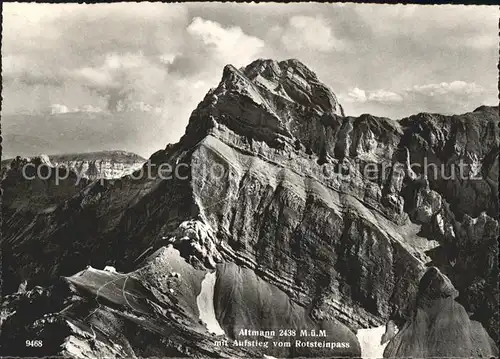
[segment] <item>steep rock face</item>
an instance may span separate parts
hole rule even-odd
[[[413,167],[416,173],[424,175],[424,180],[408,186],[404,194],[406,208],[416,208],[408,211],[413,220],[422,224],[422,230],[427,236],[440,242],[441,246],[429,252],[434,264],[440,268],[452,281],[461,294],[457,300],[470,312],[474,314],[473,318],[485,324],[490,334],[496,338],[498,325],[498,302],[499,298],[498,283],[498,201],[493,199],[498,198],[498,153],[499,149],[498,124],[498,108],[480,107],[473,112],[459,116],[444,116],[433,114],[421,114],[404,119],[400,122],[408,128],[401,142],[408,150],[408,155],[412,163],[420,165]]]
[[[452,206],[453,212],[461,218],[465,213],[475,218],[483,211],[492,216],[498,213],[498,202],[490,200],[498,191],[498,154],[499,150],[498,127],[498,111],[494,111],[490,108],[483,107],[477,109],[473,112],[458,116],[446,116],[424,113],[401,120],[401,125],[407,127],[402,143],[408,148],[411,162],[421,164],[420,168],[414,167],[418,175],[427,169],[427,177],[431,189],[438,191]],[[424,166],[424,158],[427,164]]]
[[[439,357],[466,357],[483,358],[498,357],[496,343],[488,334],[479,322],[470,320],[464,308],[454,300],[458,296],[458,292],[454,287],[449,279],[436,268],[432,266],[424,275],[420,282],[413,315],[401,330],[388,345],[384,352],[384,357],[390,358],[399,357],[418,357],[422,358]]]
[[[227,175],[222,181],[214,181],[209,170],[196,167],[193,173],[194,192],[201,214],[215,231],[227,239],[221,243],[220,250],[224,256],[253,268],[258,268],[266,280],[275,283],[304,305],[314,304],[321,315],[339,317],[354,326],[382,323],[376,318],[387,317],[393,310],[403,317],[405,309],[405,294],[411,293],[412,287],[423,269],[422,256],[400,232],[400,226],[388,220],[377,211],[369,210],[364,203],[365,193],[361,179],[353,185],[339,181],[340,191],[336,191],[321,182],[321,178],[304,178],[291,169],[287,169],[261,159],[238,152],[214,137],[207,137],[193,153],[193,162],[223,166]],[[355,186],[361,187],[359,195]],[[414,238],[417,243],[425,240]]]
[[[2,288],[4,293],[10,293],[16,290],[21,283],[29,278],[34,274],[29,266],[42,267],[47,265],[39,256],[38,260],[33,259],[41,253],[46,253],[49,258],[53,252],[59,250],[57,242],[45,243],[39,240],[35,240],[36,236],[30,233],[49,232],[54,228],[50,226],[50,218],[63,210],[68,205],[68,199],[79,195],[80,191],[88,185],[89,181],[78,177],[75,173],[64,168],[53,168],[48,156],[42,156],[31,159],[27,159],[19,157],[11,161],[9,166],[2,174],[2,187],[3,191],[2,202],[2,251],[3,279]],[[22,259],[22,265],[14,264],[15,258]],[[47,266],[47,271],[53,269],[56,264]],[[51,258],[50,262],[59,261],[59,258]],[[81,243],[76,246],[85,245]]]
[[[484,108],[461,116],[418,115],[400,122],[368,115],[345,117],[335,97],[305,66],[294,60],[280,62],[259,60],[240,70],[227,66],[218,87],[210,91],[192,114],[185,134],[179,142],[153,154],[150,159],[155,165],[166,164],[180,172],[170,179],[124,178],[88,183],[82,191],[70,196],[51,213],[16,219],[23,232],[3,229],[11,250],[4,257],[6,291],[12,294],[25,279],[29,290],[39,283],[49,283],[61,275],[69,277],[88,264],[98,268],[113,264],[121,273],[134,272],[148,255],[171,242],[190,266],[205,273],[229,262],[256,274],[263,287],[270,285],[296,305],[307,309],[308,315],[315,323],[338,321],[352,330],[379,326],[392,318],[400,329],[411,317],[414,309],[408,299],[415,296],[426,264],[431,262],[447,273],[462,293],[458,300],[491,334],[496,333],[495,305],[497,276],[491,276],[495,269],[486,269],[482,255],[498,253],[498,246],[490,239],[499,235],[492,202],[498,168],[493,159],[498,142],[498,109]],[[446,163],[447,153],[455,160],[457,138],[465,137],[475,168],[479,162],[487,175],[471,184],[458,180],[448,187],[443,179],[424,178],[413,164],[424,164],[423,152]],[[150,337],[157,345],[147,349],[126,331],[124,335],[137,355],[168,355],[159,336]],[[453,188],[458,196],[465,196],[472,187],[483,203],[470,207],[454,205]],[[453,267],[443,253],[448,254],[452,248],[457,254]],[[148,318],[140,305],[134,316]],[[87,286],[99,284],[102,279],[91,277]],[[34,242],[44,244],[35,252],[29,249]],[[473,275],[467,274],[467,268],[482,268]],[[186,304],[190,317],[196,317],[197,313]],[[198,345],[178,338],[188,348]],[[201,292],[201,284],[195,284],[193,292]],[[428,125],[420,125],[421,118],[426,118]],[[234,329],[226,321],[225,330]],[[477,208],[487,212],[479,216]],[[46,313],[41,305],[36,311]],[[76,315],[85,324],[89,321]],[[168,299],[161,297],[159,305]]]
[[[438,266],[452,281],[461,294],[456,300],[465,306],[468,312],[472,314],[471,318],[479,321],[485,325],[490,335],[495,338],[498,334],[497,328],[499,324],[498,309],[499,292],[498,285],[498,220],[489,216],[484,211],[477,218],[473,218],[466,214],[460,222],[456,219],[448,206],[443,206],[433,219],[432,223],[423,229],[427,231],[432,231],[434,237],[439,239],[442,245],[428,252],[432,259],[432,264]]]
[[[280,348],[271,343],[266,353],[281,357],[359,357],[361,353],[358,341],[353,332],[333,318],[329,320],[316,320],[312,319],[307,309],[291,301],[287,294],[272,284],[267,283],[256,275],[252,270],[238,267],[235,263],[224,263],[217,268],[217,278],[215,286],[214,306],[217,319],[229,337],[239,340],[266,340],[265,335],[266,331],[273,341],[282,340],[289,343],[287,335],[294,341],[307,342],[311,334],[301,335],[300,332],[313,333],[326,333],[322,338],[325,342],[336,343],[332,348],[310,348],[296,342],[289,348]],[[295,334],[283,334],[287,330],[294,331]],[[256,334],[246,334],[250,327],[251,333],[255,330]]]
[[[1,339],[4,355],[53,355],[59,353],[68,357],[85,359],[106,356],[125,358],[150,357],[155,356],[201,358],[212,357],[225,358],[262,357],[267,353],[281,353],[286,356],[317,357],[331,357],[332,353],[336,355],[359,357],[360,352],[356,336],[345,326],[333,320],[316,323],[309,318],[301,307],[290,301],[289,297],[273,285],[265,282],[249,269],[243,270],[243,277],[237,274],[239,268],[233,264],[218,266],[216,273],[217,281],[210,299],[214,304],[221,323],[228,333],[251,327],[255,330],[264,329],[247,322],[229,323],[235,315],[244,312],[269,324],[266,330],[276,330],[268,339],[258,335],[227,335],[223,332],[216,335],[210,333],[199,298],[207,271],[194,268],[171,246],[161,248],[144,260],[134,272],[126,273],[94,269],[90,267],[70,277],[65,277],[47,289],[36,287],[26,292],[7,296],[2,304],[1,310],[2,328],[7,332]],[[322,336],[322,340],[331,343],[343,343],[343,347],[324,350],[298,346],[279,350],[273,343],[295,341],[295,336],[287,337],[279,336],[283,326],[272,327],[280,322],[297,328],[306,329],[326,330],[327,336]],[[30,335],[44,342],[43,349],[26,347],[19,351],[24,344],[25,335]],[[257,341],[269,344],[265,346],[230,344],[240,340]],[[257,316],[264,311],[274,315],[274,321],[272,316]],[[239,290],[244,282],[247,292]]]

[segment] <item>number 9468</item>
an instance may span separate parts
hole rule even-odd
[[[25,343],[26,347],[42,347],[43,345],[43,341],[41,340],[26,340]]]

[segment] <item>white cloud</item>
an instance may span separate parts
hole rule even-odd
[[[439,95],[439,96],[451,94],[452,95],[469,95],[480,94],[484,92],[484,88],[474,83],[469,83],[462,81],[454,81],[449,83],[447,82],[443,82],[436,84],[417,85],[405,90],[406,93],[414,93],[423,95],[432,96]]]
[[[232,27],[224,28],[219,23],[212,21],[203,19],[199,17],[195,17],[191,23],[187,28],[187,32],[192,36],[200,40],[203,44],[214,48],[221,61],[234,64],[236,66],[242,66],[247,64],[252,61],[259,52],[264,47],[264,43],[261,39],[245,34],[240,27]]]
[[[78,81],[82,81],[84,85],[95,87],[109,87],[114,85],[112,74],[104,68],[95,68],[85,67],[83,68],[77,69],[72,72],[73,77]]]
[[[196,81],[195,83],[194,81],[193,87],[194,89],[198,89],[206,87],[208,85],[203,81]]]
[[[166,54],[161,54],[159,57],[160,62],[164,64],[168,65],[172,64],[176,57],[177,56],[180,54],[176,53],[177,54],[169,53],[164,53]]]
[[[429,6],[395,4],[391,5],[373,4],[364,4],[360,6],[354,6],[354,10],[367,25],[372,29],[373,33],[389,36],[404,36],[411,40],[418,40],[429,44],[447,47],[462,48],[467,47],[481,49],[496,47],[498,43],[498,7],[487,6],[451,5]]]
[[[54,56],[63,59],[77,53],[84,53],[92,47],[100,47],[104,51],[107,47],[122,48],[131,47],[152,50],[166,50],[175,45],[172,39],[178,31],[182,31],[188,14],[184,4],[169,4],[141,2],[143,3],[87,4],[46,4],[24,3],[6,3],[3,7],[3,28],[2,51],[12,52],[28,50],[38,52],[54,52]]]
[[[461,43],[468,47],[481,50],[482,49],[497,48],[499,44],[499,39],[496,33],[489,33],[487,34],[480,34],[466,39],[462,39]]]
[[[466,96],[475,96],[483,94],[485,89],[474,83],[469,83],[462,81],[455,81],[451,82],[442,82],[438,84],[434,84],[416,85],[410,88],[404,90],[399,93],[382,89],[372,91],[368,90],[363,90],[357,87],[349,90],[347,94],[340,94],[340,97],[343,101],[353,103],[367,103],[392,104],[402,102],[416,96],[437,97],[443,101],[446,101],[446,97],[450,98],[454,98]]]
[[[2,56],[2,72],[3,76],[18,76],[26,70],[29,62],[24,56],[18,55],[8,55],[6,56]]]
[[[163,93],[167,85],[167,70],[165,66],[157,56],[146,57],[141,51],[137,53],[125,53],[121,54],[113,53],[103,54],[101,63],[91,67],[84,67],[71,70],[67,70],[67,78],[72,80],[74,84],[82,86],[99,95],[108,101],[108,109],[112,110],[121,106],[126,106],[141,102],[150,103],[156,106],[163,102]]]
[[[381,103],[390,103],[399,102],[403,101],[403,100],[402,96],[394,92],[388,91],[382,89],[380,90],[374,91],[369,93],[368,97],[368,101],[376,102]]]
[[[343,101],[351,103],[365,103],[367,102],[385,104],[399,102],[403,101],[403,97],[400,95],[394,92],[381,89],[373,91],[366,91],[356,87],[348,91],[347,95],[341,95],[339,96]]]
[[[64,4],[6,3],[3,8],[3,41],[2,45],[4,113],[47,111],[51,104],[63,104],[71,109],[82,109],[85,103],[104,110],[118,106],[117,102],[144,103],[163,110],[146,128],[154,128],[159,139],[147,138],[143,144],[148,150],[163,147],[165,142],[177,140],[183,132],[189,116],[209,88],[218,85],[224,64],[245,65],[258,57],[280,60],[292,57],[298,58],[317,73],[320,79],[337,92],[351,114],[353,110],[393,117],[424,111],[435,112],[466,112],[482,104],[497,104],[496,78],[498,18],[498,8],[485,6],[430,6],[347,4],[263,4],[168,4],[164,3]]]
[[[286,48],[291,51],[312,50],[322,52],[328,52],[336,50],[342,50],[346,47],[344,42],[336,38],[328,24],[321,17],[302,16],[298,15],[290,18],[288,23],[285,28],[274,27],[272,30],[274,33],[281,32],[281,39]]]
[[[370,113],[382,116],[386,115],[388,108],[395,114],[391,117],[399,118],[411,115],[420,112],[430,112],[446,114],[469,112],[482,105],[494,105],[497,101],[494,96],[488,95],[492,92],[473,82],[471,83],[457,80],[457,81],[415,85],[410,88],[395,92],[383,89],[373,90],[364,90],[356,87],[350,90],[346,93],[342,93],[338,96],[341,102],[347,104],[344,106],[346,113],[353,115],[358,115],[362,113]]]
[[[128,69],[140,67],[145,65],[146,60],[143,54],[139,52],[140,53],[132,53],[120,54],[112,53],[106,55],[103,67],[111,70],[122,69]]]
[[[411,104],[420,111],[444,113],[461,113],[471,111],[481,105],[490,105],[498,103],[494,89],[487,89],[473,82],[457,81],[448,82],[434,83],[422,85],[417,85],[403,91],[402,93],[406,103]]]
[[[76,108],[75,107],[74,111],[91,112],[101,112],[103,111],[102,108],[94,106],[90,104],[86,104]]]
[[[339,97],[345,101],[348,102],[357,102],[362,103],[367,101],[367,97],[365,91],[356,87],[352,89],[345,95],[345,96],[341,94]]]
[[[50,107],[51,114],[60,114],[70,112],[70,111],[67,106],[59,104],[52,104]]]

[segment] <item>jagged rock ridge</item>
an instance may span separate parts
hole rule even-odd
[[[119,178],[132,173],[136,170],[142,167],[146,160],[140,156],[130,152],[124,151],[99,151],[97,152],[79,153],[52,155],[42,155],[31,158],[25,158],[19,157],[2,161],[2,171],[4,172],[11,167],[12,161],[36,161],[37,158],[42,158],[43,163],[51,167],[65,167],[76,174],[83,178],[93,180],[102,178],[107,179]]]
[[[205,271],[230,262],[254,272],[263,281],[283,292],[294,303],[305,308],[316,322],[327,321],[352,329],[375,327],[392,318],[400,328],[412,317],[413,309],[407,298],[414,298],[427,263],[433,263],[449,276],[459,291],[458,300],[493,337],[497,327],[497,247],[498,223],[493,199],[498,191],[498,108],[484,108],[459,116],[421,114],[399,121],[371,116],[345,117],[335,97],[306,67],[295,60],[282,61],[259,60],[240,70],[227,66],[218,87],[210,91],[192,114],[185,134],[179,142],[150,156],[154,164],[188,164],[182,173],[186,178],[133,180],[129,177],[89,184],[50,213],[40,212],[22,218],[23,212],[16,214],[17,230],[4,229],[10,252],[4,254],[5,286],[8,292],[14,292],[23,280],[28,280],[28,289],[62,275],[69,277],[89,263],[98,269],[113,264],[121,273],[134,272],[153,251],[171,243],[192,267]],[[445,181],[442,177],[423,177],[411,164],[422,163],[424,154],[434,163],[443,164],[448,171],[462,159],[469,165],[469,172],[487,174],[479,179]],[[174,341],[163,343],[165,333],[135,321],[143,333],[155,333],[151,340],[159,344],[148,349],[129,335],[119,336],[123,328],[113,330],[106,335],[117,338],[137,355],[164,354],[176,346]],[[142,310],[127,310],[127,315],[164,320],[141,305]],[[50,313],[60,319],[59,310],[34,303],[34,313]],[[196,344],[177,338],[182,343],[181,354],[192,350],[202,355]],[[7,300],[5,306],[15,309],[23,295],[17,294]],[[160,289],[160,282],[140,291],[145,297]],[[108,353],[112,350],[102,337],[98,353]],[[13,318],[3,329],[8,332],[19,330]],[[31,248],[35,242],[50,244],[35,253]],[[105,317],[113,308],[106,304],[98,307]],[[65,314],[81,323],[82,315],[78,312]],[[200,285],[198,279],[187,286],[197,293]],[[223,175],[218,177],[212,171],[215,165]],[[191,310],[188,321],[196,320],[196,313]],[[5,202],[3,207],[12,211],[12,202]],[[96,287],[94,278],[83,286]],[[64,332],[67,336],[76,335],[72,328]],[[166,300],[163,296],[157,305],[165,307]],[[201,329],[201,338],[207,338],[207,329]],[[10,185],[4,188],[8,192],[18,188]],[[230,357],[233,353],[221,349],[221,353]],[[367,166],[373,167],[372,175],[367,175]],[[463,205],[474,198],[474,206]],[[153,277],[165,275],[160,269]],[[173,332],[183,332],[181,324]],[[78,296],[88,297],[85,291]]]

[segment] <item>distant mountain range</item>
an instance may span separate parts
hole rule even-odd
[[[3,149],[2,158],[12,158],[16,156],[32,156],[42,154],[79,153],[106,150],[124,149],[145,156],[149,155],[160,147],[169,141],[162,138],[169,135],[168,125],[161,122],[158,113],[135,110],[112,113],[108,112],[74,112],[62,113],[2,115],[2,123]]]
[[[26,161],[35,161],[43,156],[42,162],[54,167],[61,166],[65,166],[76,174],[83,178],[92,180],[102,178],[107,179],[118,178],[127,175],[140,168],[147,160],[134,153],[118,150],[112,151],[101,151],[82,153],[72,153],[53,155],[44,155],[27,157]],[[14,158],[2,160],[1,165],[3,172],[11,166],[12,161],[20,161]]]

